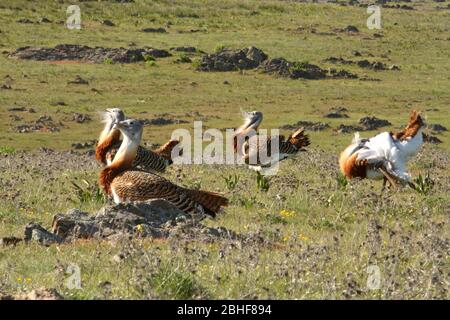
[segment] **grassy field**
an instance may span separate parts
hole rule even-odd
[[[183,185],[224,192],[232,203],[218,218],[205,222],[212,226],[222,226],[249,236],[258,235],[268,241],[258,244],[222,240],[213,242],[166,240],[140,240],[117,242],[81,241],[64,245],[45,247],[34,244],[0,248],[0,292],[16,294],[40,287],[56,288],[65,298],[161,298],[338,299],[357,298],[412,299],[449,298],[450,139],[448,131],[435,135],[444,143],[437,145],[426,144],[409,166],[414,177],[429,173],[434,182],[433,190],[421,193],[408,189],[381,194],[381,182],[361,181],[344,182],[339,175],[337,157],[351,140],[352,134],[339,134],[336,129],[341,124],[356,124],[359,118],[370,115],[389,120],[393,125],[381,130],[394,130],[406,124],[411,107],[422,111],[428,123],[450,127],[450,106],[449,11],[435,9],[448,4],[429,1],[409,3],[416,10],[382,9],[382,30],[368,30],[366,7],[297,3],[288,1],[226,0],[167,0],[120,3],[113,1],[80,1],[82,30],[69,30],[58,21],[66,21],[66,9],[73,1],[13,1],[0,4],[0,50],[9,53],[22,46],[48,47],[66,43],[108,47],[148,46],[163,49],[179,46],[193,46],[210,54],[220,47],[241,48],[256,46],[271,56],[317,64],[324,68],[337,66],[323,61],[330,56],[378,61],[399,66],[401,71],[375,71],[348,64],[342,67],[363,77],[375,78],[381,81],[363,81],[355,79],[297,80],[279,78],[253,70],[238,72],[197,72],[194,67],[201,54],[193,55],[193,63],[174,63],[180,54],[147,63],[116,64],[58,63],[17,60],[0,54],[0,85],[10,77],[11,89],[0,89],[0,236],[22,235],[23,227],[31,220],[49,228],[54,214],[74,208],[95,212],[104,205],[104,200],[79,198],[71,183],[86,180],[95,185],[100,167],[90,156],[71,151],[72,144],[96,139],[101,129],[96,112],[112,106],[120,106],[129,117],[154,118],[166,114],[189,123],[145,127],[144,140],[151,143],[164,143],[175,128],[192,129],[192,121],[201,118],[207,127],[222,129],[240,125],[240,109],[262,111],[265,117],[262,128],[276,128],[302,120],[328,122],[330,129],[310,133],[312,147],[296,159],[284,161],[278,175],[271,178],[268,191],[258,190],[255,173],[242,167],[220,166],[180,166],[171,168],[165,176]],[[59,132],[18,133],[12,128],[45,115],[62,124]],[[77,264],[81,268],[82,289],[68,289],[65,283],[67,266]],[[378,267],[381,273],[381,285],[376,291],[367,286],[370,265]],[[346,107],[349,119],[328,119],[323,116],[335,107]],[[71,120],[74,112],[90,115],[92,121],[77,123]],[[360,32],[353,34],[332,31],[350,25],[356,26]],[[167,33],[144,33],[139,30],[149,27],[165,27]],[[89,81],[89,85],[67,84],[78,75]],[[17,23],[22,17],[36,22],[45,16],[51,23]],[[239,176],[237,186],[227,185],[224,177]],[[34,108],[35,113],[8,111],[16,107]],[[119,254],[127,257],[119,263],[112,258]],[[116,26],[106,26],[100,22],[110,19]],[[367,138],[377,132],[369,131],[361,134]],[[359,51],[363,56],[355,57],[352,51]]]

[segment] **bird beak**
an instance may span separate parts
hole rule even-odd
[[[124,128],[123,124],[120,123],[122,122],[115,122],[112,129],[116,129],[119,130]]]

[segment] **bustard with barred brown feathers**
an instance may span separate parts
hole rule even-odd
[[[103,122],[105,122],[105,126],[100,135],[96,150],[96,159],[106,165],[111,163],[121,144],[120,131],[112,126],[116,123],[125,120],[125,114],[118,108],[109,108],[103,114]],[[172,165],[172,152],[175,147],[179,145],[179,140],[171,140],[159,148],[153,151],[147,149],[139,146],[136,157],[133,163],[133,166],[148,171],[164,172],[167,166]]]
[[[181,210],[189,214],[194,214],[203,213],[214,217],[219,212],[221,208],[228,205],[228,199],[219,194],[211,192],[189,189],[174,184],[168,180],[160,176],[153,173],[141,171],[133,168],[133,163],[138,152],[140,142],[142,136],[143,126],[140,121],[130,119],[118,122],[115,126],[123,135],[123,140],[111,164],[102,170],[99,178],[99,182],[104,191],[113,198],[116,203],[120,203],[128,201],[141,201],[160,198],[165,199]]]
[[[235,131],[234,142],[234,147],[235,151],[251,169],[259,172],[264,170],[285,159],[293,156],[301,151],[305,151],[310,144],[309,136],[304,132],[304,128],[300,128],[294,131],[287,139],[284,135],[270,136],[259,135],[258,130],[263,118],[262,112],[256,111],[250,112],[243,112],[244,118],[244,124]],[[279,146],[272,150],[272,146]]]

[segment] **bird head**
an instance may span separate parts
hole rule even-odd
[[[122,134],[122,135],[130,140],[135,143],[140,144],[140,142],[142,137],[143,127],[143,122],[135,119],[128,119],[126,120],[120,121],[115,123],[113,127],[113,129],[119,129]]]
[[[125,120],[125,116],[122,110],[118,108],[107,108],[103,114],[103,121],[105,122],[109,122],[116,123]]]
[[[247,125],[247,127],[253,126],[256,128],[259,126],[263,119],[263,115],[262,112],[256,111],[251,111],[249,112],[241,110],[243,118]]]

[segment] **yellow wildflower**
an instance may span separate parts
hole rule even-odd
[[[296,212],[295,214],[295,211],[289,211],[284,209],[280,211],[280,214],[281,216],[286,218],[295,216]]]
[[[302,234],[300,234],[298,238],[298,239],[302,241],[307,242],[309,241],[309,237],[306,236]]]

